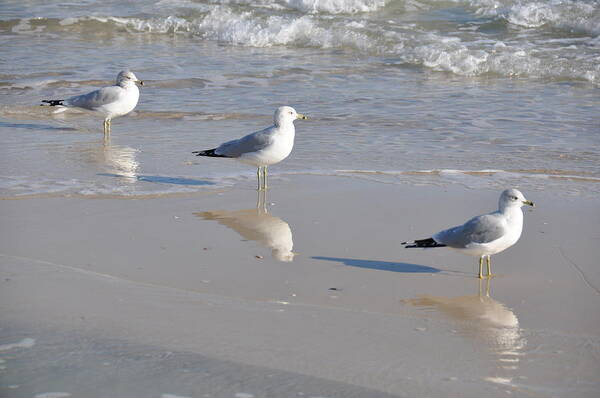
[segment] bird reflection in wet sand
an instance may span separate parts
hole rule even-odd
[[[88,147],[74,149],[74,152],[83,162],[93,164],[101,170],[102,174],[122,178],[122,181],[130,183],[137,181],[140,165],[136,158],[138,154],[139,150],[126,146],[112,145],[108,139],[100,145],[94,143]]]
[[[255,241],[262,245],[271,249],[273,258],[279,261],[288,262],[293,261],[295,254],[292,250],[293,248],[293,241],[292,232],[288,223],[279,218],[268,213],[266,202],[266,191],[259,191],[256,208],[231,211],[221,210],[193,213],[206,220],[213,220],[236,231],[245,239]]]
[[[483,342],[497,358],[499,365],[499,374],[486,378],[487,381],[512,386],[512,375],[517,369],[527,342],[522,335],[518,319],[514,312],[498,301],[490,297],[490,279],[479,280],[479,294],[475,295],[452,297],[421,295],[414,299],[403,300],[403,303],[428,310],[436,310],[455,322],[461,335],[479,342]]]
[[[139,165],[138,161],[136,159],[137,150],[133,148],[120,146],[112,146],[109,144],[103,146],[104,160],[104,164],[112,173],[117,174],[129,181],[133,182],[137,180]]]

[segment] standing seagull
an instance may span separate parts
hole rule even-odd
[[[51,106],[58,106],[66,108],[71,107],[75,107],[97,112],[105,117],[103,126],[105,139],[109,137],[111,125],[111,119],[117,117],[125,115],[132,111],[136,107],[139,97],[139,90],[136,84],[143,85],[143,81],[139,80],[134,73],[128,70],[123,70],[117,76],[115,85],[99,89],[86,94],[71,97],[64,100],[42,100],[43,103],[47,103]]]
[[[488,277],[492,276],[490,255],[500,252],[514,245],[521,236],[523,224],[523,214],[521,209],[523,205],[535,206],[533,202],[525,199],[524,195],[517,189],[507,189],[500,195],[498,211],[475,217],[462,225],[447,229],[437,233],[430,238],[418,240],[411,242],[401,242],[407,248],[420,248],[449,247],[468,255],[479,256],[479,278],[483,278],[482,270],[484,256],[486,260]]]
[[[226,142],[213,149],[191,152],[199,156],[233,158],[247,164],[257,166],[258,190],[267,190],[267,166],[278,163],[287,157],[291,152],[293,147],[295,134],[295,128],[293,122],[297,119],[308,119],[308,117],[298,113],[294,108],[287,106],[282,106],[277,109],[274,116],[274,125],[260,131],[249,134],[239,139]]]

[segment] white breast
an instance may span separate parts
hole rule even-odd
[[[122,97],[117,101],[104,105],[98,109],[98,111],[105,114],[108,118],[113,118],[125,115],[129,113],[134,110],[137,105],[139,98],[139,90],[136,85],[131,85],[123,89],[124,93]]]

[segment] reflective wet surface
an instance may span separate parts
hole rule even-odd
[[[289,262],[293,261],[295,254],[292,250],[293,248],[293,235],[289,224],[282,219],[269,213],[268,208],[267,195],[267,191],[257,191],[257,203],[255,208],[230,211],[222,210],[199,212],[193,214],[205,220],[214,221],[235,231],[244,239],[258,242],[259,244],[272,250],[271,254],[274,259],[284,262]]]
[[[577,235],[575,231],[595,225],[593,217],[572,224],[572,216],[595,209],[598,203],[583,200],[555,204],[549,195],[535,198],[546,210],[529,213],[521,242],[495,258],[495,278],[479,282],[471,258],[447,251],[412,252],[398,245],[417,228],[427,229],[483,207],[497,192],[482,192],[483,200],[472,200],[460,189],[412,188],[336,177],[300,176],[279,180],[262,203],[254,189],[225,191],[206,195],[163,197],[144,200],[57,198],[2,201],[3,220],[12,233],[5,235],[0,248],[3,323],[10,326],[0,328],[0,348],[4,367],[2,392],[18,398],[56,391],[81,396],[93,385],[104,394],[114,386],[122,395],[141,396],[150,390],[173,395],[227,397],[238,393],[277,397],[281,391],[307,392],[315,396],[401,396],[442,395],[460,397],[525,395],[589,397],[597,390],[597,353],[599,349],[596,292],[560,253],[575,263],[594,287],[598,281],[595,267],[581,255],[595,246],[591,235]],[[438,219],[426,217],[442,194],[451,203],[461,204],[459,209],[439,213]],[[291,262],[280,261],[278,253],[298,252]],[[81,371],[70,370],[73,357]],[[158,376],[160,369],[166,369],[167,379]],[[401,210],[402,203],[410,203],[410,210]]]

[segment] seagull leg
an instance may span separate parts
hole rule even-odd
[[[263,189],[266,191],[268,187],[267,184],[268,177],[266,176],[268,175],[267,170],[267,166],[264,166],[263,169],[264,176],[263,183]]]
[[[482,269],[483,267],[483,257],[485,256],[481,256],[479,260],[479,279],[483,279]]]
[[[105,119],[103,124],[104,138],[105,140],[109,139],[111,130],[110,127],[110,119]]]
[[[494,276],[491,272],[491,259],[490,255],[487,255],[486,259],[488,278]]]
[[[257,169],[257,174],[258,186],[257,191],[261,191],[262,190],[261,177],[261,168],[260,165]]]

